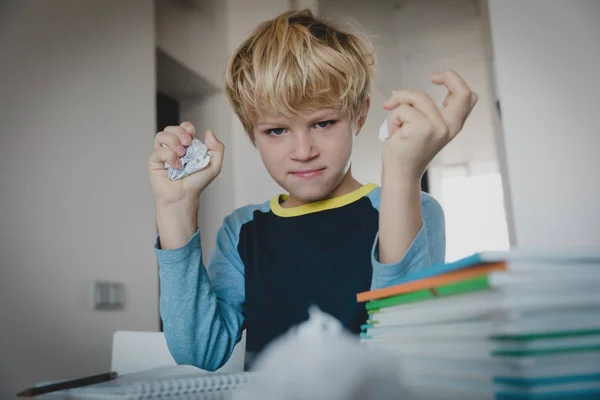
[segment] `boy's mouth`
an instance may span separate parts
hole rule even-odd
[[[316,177],[320,175],[324,172],[325,168],[322,168],[318,169],[302,170],[294,171],[290,172],[290,174],[296,177],[307,179],[310,179]]]

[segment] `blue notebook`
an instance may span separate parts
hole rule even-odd
[[[445,263],[435,264],[425,268],[409,273],[403,277],[392,281],[388,286],[392,286],[435,276],[449,272],[474,266],[486,262],[493,262],[493,261],[489,261],[482,255],[485,253],[477,253],[450,263]],[[496,261],[500,260],[493,260]]]
[[[545,251],[516,249],[509,251],[489,251],[479,252],[453,262],[436,264],[430,266],[419,270],[408,273],[404,277],[391,281],[388,286],[392,286],[435,276],[485,263],[502,262],[528,262],[554,264],[583,264],[600,265],[600,252],[596,250]]]

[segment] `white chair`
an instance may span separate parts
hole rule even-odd
[[[168,349],[164,333],[160,332],[128,331],[116,331],[113,336],[112,354],[111,363],[111,370],[123,374],[135,372],[162,366],[177,365]],[[244,331],[240,342],[236,345],[230,358],[218,371],[231,373],[244,371],[246,332]]]

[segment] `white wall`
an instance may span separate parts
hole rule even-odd
[[[600,187],[598,176],[600,165],[598,150],[600,146],[600,103],[598,78],[600,25],[600,2],[593,0],[575,0],[568,2],[556,0],[531,0],[523,1],[489,0],[498,93],[502,109],[505,147],[515,224],[517,244],[522,247],[600,246]]]
[[[227,61],[226,42],[227,44],[225,6],[224,1],[207,0],[195,1],[155,0],[156,8],[156,45],[162,50],[219,88],[223,88],[225,64]]]
[[[0,266],[2,273],[0,280],[0,398],[12,398],[16,391],[41,380],[79,376],[107,371],[110,365],[111,335],[117,329],[157,330],[159,322],[157,268],[152,249],[155,232],[154,206],[146,175],[146,160],[151,150],[155,121],[154,31],[152,3],[145,0],[80,2],[76,0],[36,1],[16,0],[3,5],[0,41],[2,73],[0,105],[1,134],[0,155]],[[98,312],[90,309],[91,283],[97,279],[123,282],[126,287],[126,307],[124,311]]]

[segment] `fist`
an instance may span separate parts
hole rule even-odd
[[[165,168],[165,162],[176,169],[181,167],[180,157],[185,154],[185,147],[190,145],[196,133],[194,125],[188,122],[184,122],[179,126],[170,126],[157,133],[154,143],[154,150],[148,160],[148,170],[149,178],[155,197],[156,203],[160,206],[172,204],[182,201],[197,199],[202,191],[214,180],[221,170],[224,153],[224,146],[211,131],[206,131],[204,141],[208,149],[212,152],[210,161],[207,167],[181,179],[173,181],[168,178],[168,174]]]
[[[431,76],[432,82],[438,85],[443,85],[448,89],[448,93],[443,102],[443,109],[439,109],[427,93],[419,91],[402,90],[395,92],[384,105],[384,109],[390,112],[388,118],[388,127],[390,136],[384,148],[383,164],[406,176],[410,179],[418,180],[434,157],[452,140],[456,137],[461,130],[466,119],[478,100],[477,96],[457,73],[451,70],[447,70]]]

